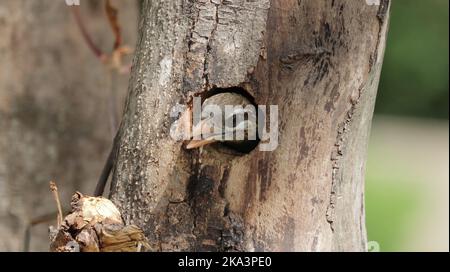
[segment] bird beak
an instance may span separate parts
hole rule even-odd
[[[210,132],[212,128],[209,121],[207,120],[201,120],[194,128],[193,126],[192,134],[193,140],[190,140],[186,147],[186,149],[192,149],[200,147],[213,143],[217,141],[214,136],[204,139],[201,139],[202,135],[202,132],[206,133]],[[201,140],[194,140],[200,138]]]
[[[214,139],[207,139],[205,140],[191,140],[186,147],[186,149],[192,149],[201,147],[215,142],[217,141]]]
[[[192,149],[200,147],[218,141],[213,138],[215,137],[210,137],[206,139],[202,139],[202,132],[206,133],[211,130],[211,126],[207,120],[202,120],[194,127],[192,129],[193,124],[192,117],[192,109],[189,108],[185,111],[184,111],[178,120],[178,123],[176,127],[175,134],[179,136],[184,139],[190,139],[185,149]],[[191,134],[191,127],[193,132]]]

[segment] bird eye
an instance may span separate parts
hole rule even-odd
[[[237,124],[235,123],[237,123],[237,119],[236,115],[233,115],[232,118],[232,123],[234,128]]]
[[[225,126],[228,128],[234,128],[238,125],[237,123],[238,121],[237,114],[234,114],[232,115],[225,120]]]

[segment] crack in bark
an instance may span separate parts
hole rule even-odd
[[[383,30],[387,13],[389,10],[390,0],[382,0],[378,11],[376,15],[379,23],[379,27],[375,49],[369,60],[369,71],[361,86],[358,88],[357,97],[352,97],[350,101],[351,105],[350,109],[348,110],[344,121],[338,125],[338,130],[335,145],[335,149],[331,155],[332,165],[332,180],[329,204],[326,213],[326,219],[330,226],[333,233],[334,229],[335,214],[334,210],[337,202],[337,190],[338,182],[342,180],[340,168],[340,160],[344,155],[344,150],[347,138],[346,136],[349,130],[349,127],[353,120],[354,113],[362,95],[366,82],[371,76],[374,66],[376,66],[380,47],[380,42],[383,37]]]
[[[217,30],[218,25],[219,21],[218,14],[219,4],[217,4],[212,1],[211,1],[215,6],[215,15],[213,28],[208,38],[206,48],[206,52],[204,57],[203,70],[203,77],[205,81],[205,87],[204,91],[206,91],[210,88],[211,88],[209,81],[208,69],[209,65],[209,57],[211,54],[211,42]]]
[[[338,129],[337,138],[335,144],[335,149],[331,155],[332,165],[332,180],[330,196],[329,204],[327,208],[326,215],[327,222],[330,224],[331,229],[334,233],[334,227],[335,215],[334,210],[337,200],[337,186],[339,181],[343,179],[338,176],[341,174],[339,164],[340,166],[340,160],[344,155],[344,150],[347,138],[347,134],[349,130],[350,125],[353,120],[354,113],[361,97],[364,86],[364,82],[363,85],[359,87],[358,92],[358,97],[351,101],[351,108],[347,111],[345,119],[342,123],[338,125]]]

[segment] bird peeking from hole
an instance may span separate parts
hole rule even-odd
[[[255,107],[245,96],[235,93],[228,92],[216,94],[204,100],[203,103],[193,103],[193,109],[190,108],[183,112],[177,126],[178,134],[181,130],[184,135],[188,135],[188,139],[186,149],[192,149],[219,142],[234,150],[245,154],[255,148],[259,141],[257,135],[258,130],[257,123],[257,112]],[[200,111],[194,107],[201,105]],[[201,98],[193,98],[198,100]]]

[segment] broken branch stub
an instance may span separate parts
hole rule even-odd
[[[53,252],[110,252],[114,251],[131,252],[145,251],[149,249],[149,245],[145,236],[140,228],[134,225],[125,225],[118,209],[110,200],[102,197],[96,197],[84,196],[77,191],[72,198],[71,204],[72,210],[70,214],[65,217],[61,225],[58,228],[50,227],[50,250]]]

